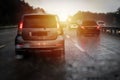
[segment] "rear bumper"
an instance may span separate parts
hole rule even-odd
[[[55,48],[28,48],[16,49],[17,52],[24,53],[40,53],[44,52],[47,53],[51,52],[64,50],[64,47],[57,47]]]
[[[25,51],[25,53],[29,52],[30,53],[34,53],[47,52],[59,51],[64,50],[64,40],[60,40],[62,41],[57,41],[53,42],[49,41],[51,42],[47,41],[40,42],[42,41],[33,42],[35,41],[29,42],[28,42],[21,44],[16,44],[15,47],[16,52],[24,53]]]
[[[84,31],[79,31],[78,34],[78,36],[83,36],[88,37],[99,36],[100,34],[100,30],[91,31],[87,31],[83,30]]]
[[[46,52],[51,52],[55,51],[64,50],[64,37],[62,36],[58,36],[58,38],[54,40],[41,40],[37,41],[39,40],[35,41],[30,40],[32,41],[27,40],[29,41],[25,40],[23,40],[21,36],[17,36],[15,40],[15,47],[16,53],[19,53],[17,54],[21,53],[20,54],[26,52],[24,53],[31,52],[35,53]]]
[[[80,30],[79,34],[84,34],[82,35],[87,34],[100,34],[100,30],[94,30],[90,31],[85,30],[81,31]]]

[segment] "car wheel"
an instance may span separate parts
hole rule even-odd
[[[21,51],[16,51],[15,49],[15,57],[18,61],[19,60],[25,59],[25,56],[23,52]]]

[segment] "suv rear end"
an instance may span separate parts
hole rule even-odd
[[[17,55],[23,55],[29,52],[41,53],[42,52],[48,52],[59,51],[59,54],[64,55],[64,37],[62,28],[60,26],[58,18],[56,15],[36,15],[28,14],[23,16],[21,21],[18,27],[18,30],[17,35],[15,39],[15,50]]]
[[[83,36],[91,36],[95,35],[99,36],[100,32],[100,26],[97,25],[96,21],[90,20],[86,20],[84,21],[83,21],[81,25],[78,27],[77,31],[78,35]]]

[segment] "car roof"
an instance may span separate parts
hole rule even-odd
[[[94,20],[84,20],[81,22],[97,22]]]
[[[39,16],[43,15],[50,16],[56,16],[58,19],[58,16],[54,14],[42,13],[31,13],[27,14],[23,14],[23,16],[21,18],[22,22],[24,19],[24,17],[31,16]]]
[[[47,15],[56,16],[58,15],[53,14],[41,13],[31,13],[29,14],[24,14],[23,17],[26,16],[34,16],[39,15],[37,16],[42,15]]]

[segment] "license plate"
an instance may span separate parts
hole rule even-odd
[[[47,36],[47,32],[45,31],[42,31],[38,32],[32,32],[32,36]]]

